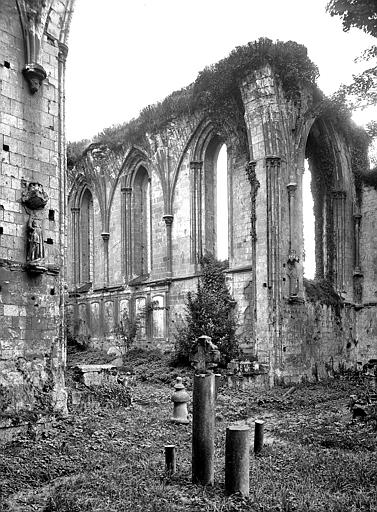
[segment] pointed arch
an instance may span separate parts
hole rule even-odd
[[[152,206],[150,160],[144,151],[134,146],[128,153],[121,169],[121,187],[122,257],[122,271],[127,281],[135,277],[149,274],[152,267],[152,247],[151,240]]]
[[[344,293],[350,285],[349,264],[346,258],[347,252],[352,250],[352,239],[346,231],[346,225],[353,226],[352,214],[355,201],[354,180],[350,163],[346,158],[344,148],[346,143],[342,135],[330,120],[321,115],[309,120],[303,128],[299,148],[298,156],[299,166],[302,170],[298,178],[299,188],[302,192],[302,178],[305,158],[312,177],[311,184],[311,191],[314,205],[315,273],[315,279],[325,279],[332,284],[339,293]]]

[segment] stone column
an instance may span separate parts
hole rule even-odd
[[[195,264],[196,268],[202,253],[202,215],[201,192],[201,176],[202,162],[191,161],[190,165],[191,173],[191,262]]]
[[[354,232],[355,254],[354,266],[353,279],[353,287],[354,301],[357,305],[362,303],[363,287],[363,275],[360,264],[360,227],[362,215],[360,213],[358,207],[353,215],[354,219]]]
[[[287,263],[288,293],[290,299],[298,297],[300,288],[299,283],[298,267],[299,259],[297,248],[297,236],[295,228],[296,223],[295,221],[298,215],[296,204],[296,198],[297,182],[290,182],[287,186],[288,195],[289,223],[289,241],[288,245],[289,249]]]
[[[126,187],[121,187],[121,270],[123,278],[124,280],[127,275],[127,233],[126,210]]]
[[[280,201],[279,178],[281,162],[281,158],[276,156],[266,157],[266,169],[267,199],[266,203],[267,209],[267,285],[274,298],[276,298],[276,287],[279,270],[279,252],[280,230]]]
[[[132,187],[126,187],[125,190],[125,252],[126,266],[125,270],[127,278],[127,280],[130,280],[132,276],[133,259],[132,256],[132,224],[131,220],[132,216]]]
[[[109,270],[108,245],[110,234],[111,233],[105,232],[101,233],[101,235],[103,240],[104,254],[104,287],[108,287],[109,283]]]
[[[172,227],[174,216],[170,214],[166,214],[162,217],[165,222],[166,226],[166,239],[167,243],[166,252],[166,268],[167,276],[170,277],[172,276]]]
[[[256,336],[255,329],[255,323],[257,319],[257,293],[256,270],[256,264],[257,260],[256,255],[256,244],[257,240],[256,225],[256,199],[258,191],[260,187],[260,183],[257,178],[256,173],[256,161],[250,161],[246,167],[245,171],[250,185],[250,195],[251,199],[250,212],[250,233],[252,249],[252,295],[251,299],[252,303],[251,305],[252,311],[251,336],[255,343]]]
[[[332,192],[333,208],[334,236],[334,255],[333,268],[335,275],[334,283],[336,290],[341,294],[344,290],[345,278],[344,274],[345,252],[345,210],[346,192],[340,190]]]
[[[281,216],[280,178],[281,158],[276,156],[266,157],[266,214],[267,234],[266,238],[267,246],[267,317],[266,319],[269,325],[268,334],[268,348],[270,364],[270,378],[273,378],[272,368],[280,366],[282,359],[282,343],[280,330],[281,326],[280,310],[281,308],[280,298],[281,294],[281,270],[282,264],[280,256],[281,232],[280,220]]]
[[[80,230],[79,227],[80,221],[79,223],[80,215],[80,208],[75,207],[71,208],[72,228],[72,245],[73,245],[72,249],[73,261],[73,278],[75,289],[79,285],[80,279],[80,243],[79,234]]]
[[[355,243],[355,253],[354,272],[357,273],[361,273],[360,260],[360,226],[362,215],[358,212],[353,215],[354,219],[354,223]]]

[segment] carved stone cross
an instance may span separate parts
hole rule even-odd
[[[191,364],[197,371],[205,373],[215,368],[220,360],[220,352],[217,346],[213,344],[209,336],[201,335],[196,341],[191,351],[190,358]]]

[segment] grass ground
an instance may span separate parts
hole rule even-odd
[[[166,358],[134,352],[128,364],[138,377],[132,389],[132,404],[128,408],[122,405],[123,394],[113,395],[111,400],[102,399],[100,406],[72,413],[68,418],[56,421],[49,430],[37,436],[26,436],[2,447],[0,458],[0,511],[44,512],[203,511],[223,512],[238,511],[275,512],[311,511],[377,511],[377,432],[374,424],[352,419],[347,405],[350,394],[366,392],[363,382],[342,380],[297,387],[289,394],[286,388],[245,392],[230,390],[223,386],[220,390],[217,402],[215,453],[215,485],[207,488],[191,484],[191,426],[174,425],[169,421],[172,411],[171,395],[175,376],[180,373],[191,391],[191,375],[189,371],[170,367]],[[224,442],[226,426],[234,422],[248,423],[252,426],[256,418],[265,420],[266,447],[258,457],[251,454],[250,473],[250,497],[226,496],[224,492]],[[164,444],[175,444],[177,448],[177,474],[168,479],[164,472]],[[98,363],[98,353],[80,354],[71,354],[71,363],[77,363],[84,357]]]

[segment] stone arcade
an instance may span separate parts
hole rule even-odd
[[[342,363],[351,365],[377,358],[376,190],[360,178],[360,169],[355,167],[355,149],[348,134],[355,129],[324,108],[315,84],[302,83],[294,95],[288,94],[282,78],[271,63],[248,69],[216,110],[203,105],[172,115],[156,129],[149,127],[136,142],[126,138],[119,147],[99,141],[89,146],[75,168],[70,170],[67,189],[64,126],[64,80],[67,38],[73,0],[2,0],[0,23],[0,129],[2,154],[0,164],[0,377],[1,413],[9,413],[35,408],[66,412],[64,381],[65,351],[64,314],[64,283],[68,283],[66,311],[73,323],[74,334],[90,337],[91,343],[108,346],[114,342],[114,329],[125,309],[131,316],[146,307],[147,314],[138,333],[140,345],[168,347],[173,343],[174,326],[182,317],[186,292],[194,288],[200,271],[199,257],[207,252],[217,254],[216,234],[221,230],[219,212],[224,208],[216,202],[218,153],[223,145],[227,146],[227,181],[228,268],[226,274],[240,320],[239,336],[245,351],[270,367],[270,383],[321,375]],[[303,280],[303,218],[302,179],[306,158],[312,171],[316,224],[316,285]],[[344,301],[320,297],[321,282],[332,286]],[[183,95],[194,92],[189,86]]]
[[[377,203],[376,190],[360,179],[365,169],[356,168],[356,155],[367,163],[365,148],[356,145],[361,132],[345,117],[330,107],[312,81],[302,79],[294,94],[289,94],[283,78],[271,63],[246,70],[217,108],[201,106],[174,112],[155,129],[148,127],[134,144],[125,135],[121,146],[99,140],[88,147],[71,174],[68,202],[68,252],[69,314],[74,320],[74,334],[87,337],[91,343],[107,347],[113,343],[114,329],[125,309],[132,316],[146,306],[147,314],[139,334],[139,345],[169,347],[173,340],[175,326],[182,316],[186,291],[195,289],[201,255],[207,252],[217,255],[216,236],[226,222],[228,226],[228,258],[227,281],[235,301],[240,323],[239,336],[245,353],[256,357],[270,369],[270,383],[325,376],[340,364],[354,365],[377,357],[376,293],[377,287],[374,258],[377,240],[374,228]],[[315,232],[316,279],[314,284],[303,279],[303,203],[302,180],[306,158],[313,177],[312,186],[315,210]],[[221,220],[218,214],[225,206],[217,203],[217,155],[224,144],[227,149],[227,220]],[[190,103],[196,92],[197,83],[172,95],[170,101]],[[302,59],[306,49],[293,43],[280,43]],[[262,39],[254,45],[257,51],[273,43]]]

